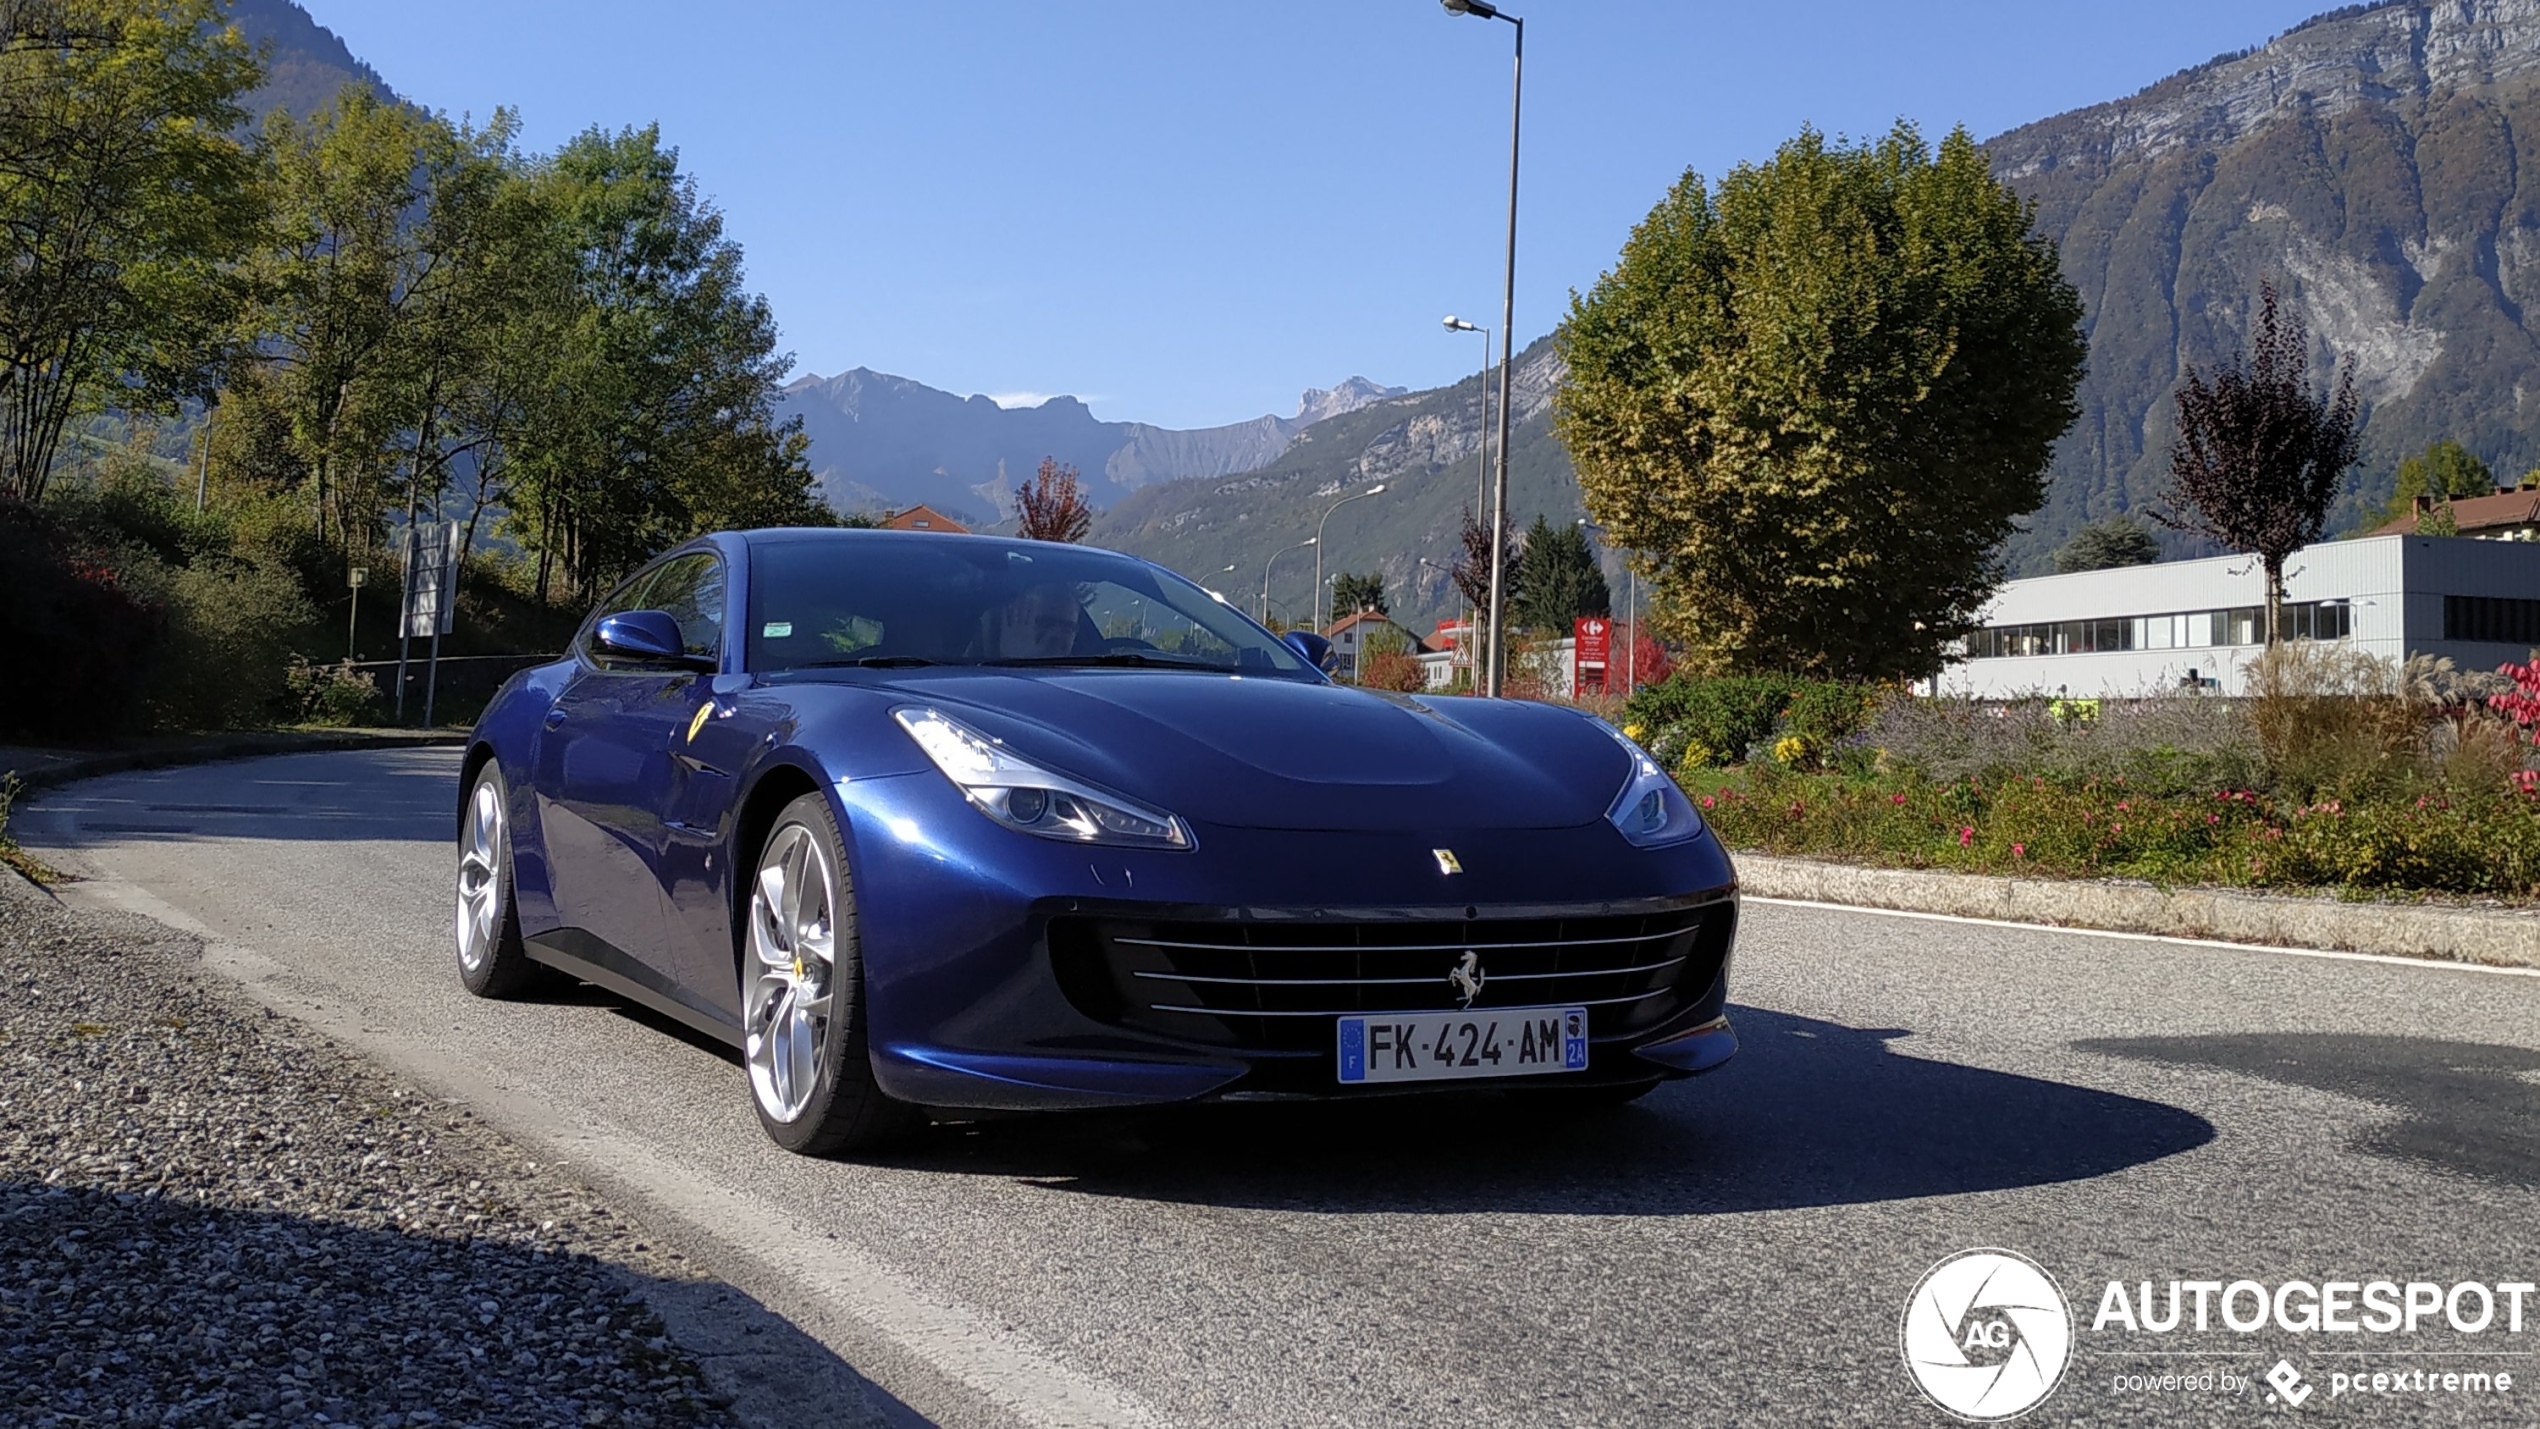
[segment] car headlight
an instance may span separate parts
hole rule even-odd
[[[927,756],[976,808],[1008,828],[1061,841],[1167,849],[1188,849],[1194,844],[1188,827],[1174,815],[1155,810],[1031,763],[996,741],[930,708],[908,707],[893,711],[893,717]]]
[[[1698,812],[1665,770],[1636,743],[1601,719],[1595,722],[1624,747],[1632,759],[1630,775],[1608,811],[1608,820],[1635,846],[1651,848],[1674,844],[1700,835],[1705,828]]]

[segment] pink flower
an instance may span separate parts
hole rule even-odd
[[[2015,842],[2011,846],[2011,850],[2015,858],[2025,858],[2025,847],[2024,843]]]
[[[1715,802],[1712,796],[1705,795],[1700,797],[1699,802],[1701,807],[1705,809],[1713,808]]]
[[[1972,826],[1962,826],[1958,832],[1958,842],[1961,847],[1971,846],[1975,831]]]
[[[1891,794],[1891,802],[1896,805],[1901,806],[1907,802],[1907,795],[1902,793]]]
[[[2219,814],[2208,813],[2207,819],[2208,825],[2219,824]]]

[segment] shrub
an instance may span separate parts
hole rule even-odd
[[[1408,693],[1424,690],[1427,685],[1427,670],[1418,659],[1403,649],[1396,648],[1369,654],[1362,651],[1360,658],[1359,684],[1368,688]]]
[[[1625,706],[1626,721],[1648,731],[1646,741],[1653,753],[1668,765],[1720,766],[1755,758],[1769,758],[1777,734],[1799,737],[1811,760],[1856,731],[1872,699],[1870,687],[1802,680],[1776,675],[1708,677],[1680,674],[1636,692]]]
[[[2399,669],[2389,662],[2342,643],[2301,641],[2274,647],[2251,665],[2251,717],[2276,787],[2304,803],[2325,796],[2351,797],[2403,787],[2417,773],[2430,713],[2405,698]]]
[[[2242,790],[2203,794],[2152,794],[2113,779],[2070,784],[2042,777],[1937,783],[1909,776],[1856,780],[1758,766],[1692,783],[1689,790],[1725,841],[1738,848],[1906,866],[2059,877],[2134,877],[2165,883],[2447,893],[2528,899],[2540,895],[2540,796],[2514,781],[2456,790],[2294,804]]]
[[[300,713],[289,680],[296,645],[308,636],[317,616],[294,575],[276,565],[229,561],[210,561],[161,575],[168,618],[167,639],[151,671],[147,698],[152,722],[163,727],[193,729],[255,727]]]
[[[374,675],[356,668],[350,660],[327,666],[313,665],[302,656],[293,655],[285,681],[302,722],[331,727],[347,727],[376,723],[379,712],[379,691]]]
[[[15,675],[0,684],[0,730],[30,739],[92,741],[116,734],[140,721],[145,664],[161,634],[160,614],[93,550],[86,548],[58,523],[22,503],[0,500],[0,625],[14,643],[7,662]]]
[[[1945,782],[1973,777],[1991,780],[2037,775],[2070,785],[2093,779],[2121,779],[2149,793],[2187,793],[2272,787],[2267,764],[2244,702],[2179,692],[2135,701],[2097,700],[2091,717],[2056,717],[2055,702],[2033,699],[1991,704],[1949,697],[1892,700],[1878,710],[1863,735],[1891,764]]]

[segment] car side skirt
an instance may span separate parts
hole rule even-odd
[[[719,1010],[691,999],[686,990],[658,971],[634,959],[610,943],[578,928],[560,928],[525,938],[525,948],[532,959],[603,988],[689,1026],[737,1049],[745,1044],[742,1025]]]

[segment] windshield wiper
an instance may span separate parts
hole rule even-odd
[[[784,668],[791,669],[856,668],[905,668],[936,665],[942,662],[926,657],[911,655],[888,655],[884,656],[865,656],[795,663]]]
[[[1236,667],[1222,663],[1145,651],[1116,651],[1097,653],[996,659],[984,662],[990,665],[1009,667],[1084,667],[1117,666],[1232,672]]]

